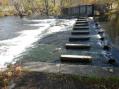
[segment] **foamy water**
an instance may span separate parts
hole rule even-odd
[[[64,20],[63,23],[60,24],[60,26],[55,26],[55,25],[57,21],[56,19],[46,19],[44,20],[28,20],[26,21],[38,22],[38,24],[23,24],[25,25],[36,26],[40,27],[38,29],[28,30],[26,30],[19,32],[21,34],[17,37],[12,39],[4,40],[0,41],[0,67],[5,67],[5,63],[15,63],[15,61],[13,62],[14,59],[21,55],[21,52],[22,54],[25,50],[26,52],[26,49],[32,47],[34,42],[36,42],[43,37],[42,32],[46,30],[46,33],[44,33],[45,35],[50,34],[61,31],[65,30],[69,30],[65,28],[67,27],[65,26],[69,27],[68,26],[70,27],[73,26],[74,22],[75,24],[75,19],[71,20]]]

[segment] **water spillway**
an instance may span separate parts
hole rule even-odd
[[[98,28],[99,27],[96,27],[95,22],[94,25],[96,28],[94,28],[94,29],[91,27],[92,25],[91,21],[86,18],[80,19],[79,17],[76,22],[71,32],[71,36],[69,36],[69,42],[65,44],[66,51],[67,50],[71,49],[70,50],[69,52],[65,53],[65,56],[61,55],[60,59],[61,59],[62,62],[85,62],[89,63],[92,62],[93,64],[95,60],[99,61],[99,59],[101,59],[103,61],[107,61],[109,63],[108,61],[114,58],[104,57],[103,51],[108,51],[109,53],[110,49],[108,46],[103,45],[106,40],[107,40],[103,34],[104,34],[104,31],[103,30]],[[102,56],[102,58],[100,58],[100,56],[101,54]],[[71,52],[71,50],[73,51],[75,52]],[[76,49],[76,53],[75,51]]]
[[[14,62],[12,61],[17,60],[21,61],[18,63],[37,62],[47,62],[60,63],[64,63],[63,61],[61,62],[60,59],[60,55],[69,55],[88,56],[92,57],[92,60],[86,65],[106,66],[112,66],[108,63],[114,63],[113,59],[117,59],[112,57],[115,53],[117,57],[118,56],[118,52],[117,51],[111,55],[111,54],[110,50],[114,52],[111,46],[107,47],[109,45],[107,39],[104,35],[105,33],[104,29],[97,28],[93,19],[87,18],[87,17],[82,20],[87,22],[82,24],[79,20],[77,24],[77,19],[37,19],[33,20],[25,19],[19,20],[18,18],[14,20],[10,17],[5,20],[0,20],[0,47],[0,64],[1,66],[5,64],[5,63]],[[75,42],[75,40],[69,41],[70,36],[71,37],[79,37]],[[80,37],[84,37],[89,37],[89,40],[84,40]],[[83,27],[88,27],[88,29],[78,29],[81,28],[85,28]],[[77,30],[72,29],[76,26]],[[83,63],[79,61],[78,64],[83,64]],[[104,39],[99,39],[104,36]],[[118,61],[116,60],[117,65],[118,65]],[[67,61],[64,62],[67,63]],[[4,24],[6,23],[7,25]],[[110,61],[108,60],[111,59]]]
[[[36,51],[30,54],[29,51],[36,47],[39,46],[39,39],[40,40],[45,37],[51,34],[55,34],[55,33],[63,31],[67,31],[66,27],[67,28],[68,28],[72,27],[75,22],[75,19],[70,20],[66,19],[55,19],[57,18],[41,19],[39,18],[35,19],[25,18],[21,19],[18,17],[13,16],[8,17],[10,16],[6,17],[0,18],[0,68],[2,67],[6,67],[7,64],[11,63],[13,64],[17,62],[15,61],[20,61],[19,63],[23,62],[23,64],[25,60],[25,62],[29,62],[29,59],[32,59],[34,62],[37,57],[39,61],[46,61],[46,59],[50,58],[46,56],[52,55],[51,54],[50,48],[52,48],[52,46],[48,46],[46,50],[44,50],[45,48],[46,47],[41,47],[43,45],[40,45],[40,49],[37,48],[38,52]],[[32,57],[28,58],[24,57],[23,56],[28,53],[28,57],[32,55]],[[43,51],[49,52],[49,54],[43,52]],[[36,55],[39,53],[41,55]],[[42,52],[43,54],[42,56]],[[37,46],[36,45],[37,43]],[[23,58],[23,61],[22,59]]]

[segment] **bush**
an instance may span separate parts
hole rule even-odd
[[[3,13],[1,10],[0,12],[0,17],[5,15]]]

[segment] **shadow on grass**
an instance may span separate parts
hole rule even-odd
[[[82,77],[74,75],[57,74],[46,73],[34,72],[33,72],[28,72],[24,74],[21,78],[16,81],[16,85],[14,89],[118,89],[119,87],[119,78],[115,77],[103,78],[93,77],[95,76],[87,77]]]

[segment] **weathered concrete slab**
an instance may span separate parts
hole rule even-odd
[[[69,41],[73,42],[74,41],[86,41],[90,40],[90,36],[84,35],[80,36],[73,36],[69,37]]]
[[[75,26],[89,26],[89,24],[82,24],[76,23]]]
[[[59,71],[59,64],[52,63],[40,62],[29,62],[31,63],[26,63],[24,64],[24,68],[27,69],[34,71],[44,72],[53,73],[58,73]]]
[[[83,76],[87,76],[102,77],[119,77],[119,68],[109,67],[103,67],[88,65],[77,65],[69,64],[71,65],[67,64],[63,64],[57,63],[58,64],[53,63],[39,62],[33,62],[35,63],[31,62],[33,63],[24,63],[24,64],[23,68],[30,71],[44,72],[51,73],[56,73],[69,74]]]
[[[80,55],[61,55],[60,59],[61,59],[62,62],[84,62],[88,63],[92,61],[94,59],[90,56]]]
[[[78,50],[79,49],[83,49],[88,50],[92,47],[88,44],[70,44],[68,43],[65,45],[66,49],[77,49]]]
[[[84,26],[80,27],[82,26],[74,26],[73,30],[89,30],[89,27],[88,26],[82,27]]]
[[[92,66],[90,65],[69,65],[63,64],[65,65],[61,65],[61,71],[60,69],[61,73],[66,74],[70,74],[82,76],[88,76],[101,77],[105,77],[103,78],[108,77],[119,77],[119,68],[107,67]]]
[[[88,21],[78,21],[75,23],[84,24],[88,24]]]
[[[75,30],[70,33],[73,35],[89,35],[90,33],[90,32],[86,30],[87,31],[83,30],[84,31],[80,30],[77,30],[79,31]]]

